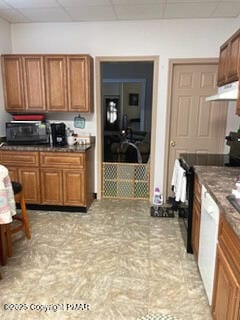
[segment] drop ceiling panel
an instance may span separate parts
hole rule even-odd
[[[159,4],[157,5],[136,5],[138,6],[129,5],[115,6],[115,11],[119,20],[136,20],[155,19],[159,19],[163,17],[164,8],[164,4]]]
[[[100,5],[111,5],[111,1],[109,0],[75,0],[58,0],[58,3],[63,6],[66,7],[72,7],[72,6],[76,7],[83,6]]]
[[[5,20],[11,23],[21,23],[30,22],[32,21],[21,14],[21,13],[13,9],[0,9],[0,17]]]
[[[24,16],[32,21],[37,22],[59,22],[63,21],[64,22],[71,21],[71,19],[65,11],[61,8],[39,8],[37,9],[31,8],[27,9],[19,9],[24,15]]]
[[[67,6],[66,11],[72,19],[74,21],[97,21],[112,20],[116,20],[116,16],[112,8],[108,6],[104,6],[100,5],[102,6],[90,6],[72,7],[68,7]]]
[[[216,10],[217,4],[218,3],[210,2],[205,2],[203,3],[167,3],[165,11],[164,18],[206,18],[210,17],[212,12]]]
[[[58,7],[59,5],[56,0],[4,0],[6,3],[15,8],[45,8]]]
[[[213,13],[213,17],[223,17],[221,16],[230,17],[237,17],[240,13],[240,1],[231,2],[229,1],[224,1],[226,2],[219,3],[219,4],[216,9]]]
[[[112,5],[129,5],[127,6],[136,5],[149,5],[162,3],[166,3],[166,0],[112,0],[110,1],[114,4]]]
[[[9,4],[8,6],[5,1],[1,0],[0,1],[0,9],[5,9],[9,8]]]
[[[202,4],[211,2],[217,4],[223,0],[166,0],[166,3],[188,3],[186,4],[193,3],[198,3],[200,5]]]

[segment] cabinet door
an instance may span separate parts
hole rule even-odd
[[[63,172],[63,187],[64,205],[86,206],[86,202],[85,183],[85,174],[84,170],[70,170],[64,169]]]
[[[76,112],[89,112],[92,110],[93,100],[92,102],[93,92],[92,84],[93,86],[92,75],[92,59],[88,56],[67,56],[68,84],[68,95],[69,111]]]
[[[220,52],[219,60],[218,73],[218,86],[220,86],[226,83],[227,79],[228,62],[229,52],[229,42],[227,42],[227,43],[222,46],[221,45]]]
[[[68,111],[67,102],[67,92],[66,69],[66,57],[62,56],[45,56],[45,65],[46,87],[46,91],[47,107],[48,111]]]
[[[201,210],[200,203],[196,200],[198,199],[194,198],[193,207],[192,226],[192,246],[194,255],[196,259],[197,260],[198,260],[199,242],[200,224]]]
[[[25,197],[26,203],[37,204],[39,204],[40,200],[40,188],[39,169],[37,168],[19,168],[18,171],[19,178],[19,182],[22,183]]]
[[[18,182],[19,180],[18,173],[18,169],[14,167],[8,167],[8,170],[11,181],[15,181]]]
[[[23,56],[23,66],[24,84],[25,96],[26,110],[33,111],[43,111],[46,109],[45,96],[44,73],[43,56]]]
[[[239,76],[238,77],[239,68],[239,64],[240,54],[239,50],[240,42],[240,33],[237,33],[231,40],[229,46],[229,61],[227,79],[228,77],[228,82],[230,82],[238,80]]]
[[[48,168],[46,169],[41,169],[41,191],[42,189],[41,196],[41,202],[42,204],[63,205],[63,199],[62,194],[63,196],[62,185],[62,170]]]
[[[218,244],[217,251],[216,264],[215,273],[214,292],[213,297],[212,312],[214,320],[239,320],[238,316],[240,311],[236,308],[239,308],[239,284],[223,251]]]
[[[10,112],[18,112],[24,111],[25,107],[24,100],[23,79],[22,64],[21,56],[9,55],[3,55],[2,58],[2,67],[3,83],[4,95],[5,105],[5,109]]]

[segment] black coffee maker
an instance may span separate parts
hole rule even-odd
[[[62,147],[66,145],[66,127],[64,123],[52,123],[51,126],[52,140],[53,146],[60,147]]]

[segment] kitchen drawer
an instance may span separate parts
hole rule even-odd
[[[85,158],[85,154],[81,153],[73,154],[75,153],[68,154],[64,153],[52,152],[41,152],[40,155],[40,163],[41,167],[54,167],[59,166],[63,169],[65,167],[69,169],[74,168],[79,168],[83,169],[84,167]]]
[[[0,155],[1,162],[2,164],[7,166],[11,166],[11,165],[24,167],[33,166],[38,166],[39,164],[39,153],[37,152],[28,152],[10,151],[2,151],[0,152],[1,156]]]
[[[233,262],[232,266],[235,270],[239,277],[238,278],[240,282],[240,262],[239,264],[240,258],[240,240],[234,232],[232,228],[222,215],[220,219],[219,232],[219,243],[224,250],[224,252],[229,259]]]

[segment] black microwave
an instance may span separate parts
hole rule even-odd
[[[26,122],[18,121],[13,121],[11,122],[7,122],[6,125],[6,140],[8,144],[21,145],[32,145],[45,144],[49,144],[50,140],[50,137],[48,124],[45,123],[40,121],[24,121]]]

